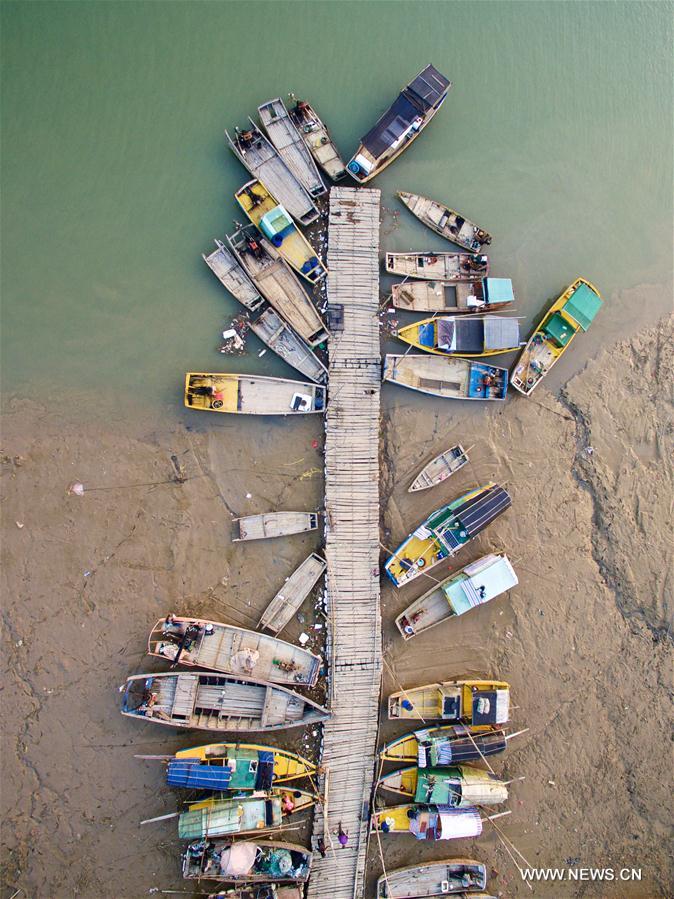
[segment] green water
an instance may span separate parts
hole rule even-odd
[[[309,98],[327,122],[345,158],[406,81],[430,60],[455,83],[441,113],[415,145],[376,181],[385,206],[396,207],[395,189],[418,191],[447,201],[493,233],[492,274],[514,278],[519,312],[530,323],[544,303],[580,273],[597,283],[609,304],[595,326],[595,343],[622,335],[620,291],[646,284],[663,285],[657,299],[628,316],[632,328],[670,306],[672,198],[672,3],[434,2],[2,3],[2,363],[4,394],[37,391],[46,398],[80,387],[121,402],[134,395],[152,407],[178,408],[182,375],[186,369],[241,368],[267,374],[294,374],[270,353],[258,360],[259,343],[250,339],[250,355],[236,362],[217,353],[219,334],[238,308],[202,262],[200,254],[228,230],[237,212],[231,194],[248,176],[224,145],[223,130],[244,123],[259,103],[292,90]],[[403,211],[399,230],[384,238],[384,249],[420,248],[441,243]]]

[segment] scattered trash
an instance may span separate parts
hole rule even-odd
[[[252,498],[252,494],[250,493],[246,493],[246,497],[247,499],[251,499]]]
[[[302,646],[306,645],[310,638],[309,637],[306,633],[302,632],[298,638],[299,642]]]
[[[594,448],[591,446],[587,446],[585,450],[585,451],[588,456],[592,456],[594,452]]]
[[[550,780],[549,779],[548,784],[552,786],[556,786],[556,783],[554,781]]]
[[[67,489],[67,494],[70,495],[82,496],[85,491],[84,485],[80,481],[76,481],[71,483]]]
[[[314,623],[313,629],[317,631],[323,629],[323,624],[321,623],[316,623],[315,625]]]
[[[319,446],[319,442],[317,441],[319,440],[313,439],[311,445],[313,449],[317,449]]]
[[[266,354],[267,350],[266,348],[264,349],[262,349],[258,354],[258,358],[261,357]]]
[[[21,529],[24,527],[24,523],[23,522],[15,521],[17,528]]]
[[[92,573],[92,571],[90,570],[85,570],[84,573],[84,577],[89,577]]]

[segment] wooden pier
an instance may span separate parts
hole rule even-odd
[[[379,222],[380,194],[378,190],[335,187],[330,192],[328,264],[328,293],[330,328],[329,395],[326,418],[325,477],[327,599],[331,636],[329,650],[331,661],[330,701],[333,715],[324,728],[322,751],[324,806],[315,809],[314,844],[322,837],[327,851],[325,859],[316,853],[307,895],[308,899],[362,899],[369,832],[368,811],[374,775],[382,672],[379,565],[379,434],[381,377],[379,323]],[[341,847],[336,836],[339,824],[348,835],[347,847]]]

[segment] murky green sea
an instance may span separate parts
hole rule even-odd
[[[2,2],[2,383],[4,395],[34,393],[48,399],[75,389],[122,403],[134,396],[149,407],[179,410],[181,378],[186,369],[243,368],[269,374],[294,374],[251,338],[249,356],[236,362],[217,353],[219,334],[238,308],[201,261],[201,253],[228,230],[237,211],[231,194],[248,176],[224,145],[223,130],[244,123],[260,102],[292,90],[310,99],[329,126],[345,158],[407,80],[430,61],[455,82],[443,110],[416,144],[375,182],[385,207],[396,208],[395,189],[418,191],[446,201],[493,232],[492,274],[514,278],[519,311],[529,325],[547,301],[580,273],[597,283],[608,302],[594,329],[592,350],[651,321],[671,305],[672,151],[672,3],[555,2],[244,2],[6,2]],[[442,243],[402,211],[398,228],[383,238],[387,249],[424,248]],[[656,293],[628,292],[659,284]]]

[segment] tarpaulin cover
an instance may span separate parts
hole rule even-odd
[[[230,768],[225,766],[203,764],[197,759],[180,760],[174,759],[169,762],[167,769],[167,785],[192,789],[201,789],[217,791],[228,790],[232,775]]]
[[[426,111],[434,106],[447,90],[452,83],[432,65],[428,65],[425,69],[416,76],[409,84],[404,93],[412,98],[422,111]]]
[[[482,833],[482,823],[479,811],[473,808],[459,809],[454,809],[443,806],[437,806],[440,820],[440,826],[437,838],[443,840],[459,838],[468,838],[478,836]]]
[[[386,113],[381,117],[373,128],[361,139],[361,143],[369,150],[373,157],[378,158],[403,134],[420,114],[420,110],[401,93]]]
[[[602,300],[588,285],[581,283],[563,307],[564,312],[576,321],[585,332],[589,327],[602,305]]]
[[[462,506],[455,510],[455,515],[460,521],[464,529],[473,537],[484,529],[493,520],[510,507],[511,499],[508,493],[502,487],[496,486],[483,492],[469,500]]]
[[[519,345],[519,321],[515,318],[510,318],[491,316],[487,316],[484,321],[484,347],[486,350],[507,349],[514,348]]]
[[[223,850],[220,863],[221,873],[225,875],[235,876],[239,877],[248,874],[252,870],[257,854],[259,848],[256,844],[247,842],[238,842],[233,844],[227,849]]]

